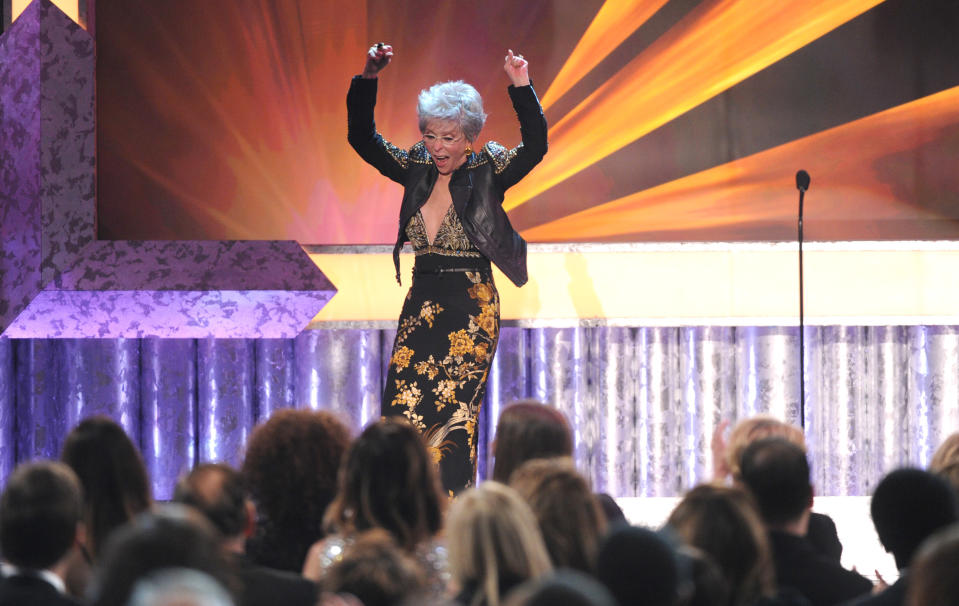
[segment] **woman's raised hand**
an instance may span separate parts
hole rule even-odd
[[[393,47],[388,44],[380,42],[370,47],[366,56],[366,61],[362,75],[363,78],[371,79],[377,77],[378,73],[389,64],[393,56]]]
[[[504,68],[511,81],[514,86],[526,86],[530,84],[528,73],[528,61],[520,54],[514,55],[511,48],[505,58]]]

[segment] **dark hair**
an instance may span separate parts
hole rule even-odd
[[[779,437],[771,437],[755,441],[744,450],[740,466],[740,479],[754,497],[761,516],[768,525],[779,526],[794,521],[811,505],[812,491],[808,461],[804,452],[798,445]]]
[[[606,530],[605,517],[585,478],[577,472],[568,459],[553,458],[528,461],[512,474],[510,484],[530,506],[537,521],[554,567],[575,569],[589,573],[595,573],[599,543]]]
[[[179,505],[167,505],[155,511],[141,514],[129,524],[117,530],[107,543],[88,594],[91,606],[126,606],[136,582],[162,569],[181,568],[196,570],[208,574],[230,591],[236,593],[237,583],[231,573],[217,533],[206,519],[193,509]]]
[[[148,475],[139,452],[121,426],[107,416],[93,416],[83,420],[67,435],[61,455],[61,460],[74,470],[82,486],[84,498],[84,518],[87,528],[91,556],[97,556],[111,533],[139,513],[150,508],[152,499]]]
[[[632,526],[622,526],[613,530],[605,540],[599,552],[597,570],[597,577],[613,594],[620,604],[643,604],[649,606],[670,606],[678,602],[679,574],[675,552],[667,541],[651,530]]]
[[[375,528],[387,529],[402,548],[411,551],[420,543],[433,537],[442,526],[444,499],[441,492],[435,465],[418,430],[401,418],[392,417],[370,424],[350,447],[339,477],[339,490],[326,515],[325,523],[328,529],[347,535]]]
[[[337,472],[350,441],[349,429],[334,415],[323,411],[286,409],[275,412],[266,422],[256,427],[250,437],[242,470],[244,480],[257,509],[259,518],[256,533],[247,544],[248,552],[252,560],[262,565],[299,573],[310,546],[323,536],[322,525],[323,514],[335,495]]]
[[[496,428],[494,453],[495,459],[492,479],[507,484],[511,474],[527,460],[563,456],[571,456],[573,452],[573,441],[568,422],[563,414],[557,409],[535,401],[529,400],[514,403],[503,410]]]
[[[242,534],[248,524],[246,503],[247,499],[241,474],[228,465],[216,463],[200,464],[178,481],[174,492],[173,501],[194,507],[203,514],[224,537],[229,538]]]
[[[65,556],[76,539],[77,526],[81,519],[81,491],[79,482],[72,471],[64,464],[53,462],[37,462],[20,465],[9,477],[0,501],[0,547],[5,558],[13,565],[29,569],[43,569],[51,567]]]
[[[323,591],[331,593],[348,593],[357,597],[364,606],[389,606],[400,603],[423,592],[426,586],[424,571],[412,556],[398,547],[390,534],[383,529],[373,529],[360,534],[352,544],[346,548],[341,558],[331,565],[324,575],[322,582]]]
[[[894,557],[899,568],[908,566],[921,543],[937,530],[953,523],[959,519],[956,496],[951,485],[944,479],[932,473],[920,469],[905,468],[892,471],[882,479],[874,492],[870,506],[872,518],[881,543]]]
[[[766,532],[751,496],[742,489],[705,484],[690,490],[668,518],[668,524],[685,543],[706,553],[720,569],[728,585],[728,604],[732,606],[752,604],[762,597],[772,595],[774,588],[774,566]]]

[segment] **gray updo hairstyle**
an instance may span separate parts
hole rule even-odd
[[[483,110],[481,96],[475,88],[461,81],[451,81],[435,84],[428,89],[422,90],[418,98],[417,110],[420,132],[424,131],[429,121],[434,120],[455,121],[459,123],[467,140],[471,142],[475,140],[483,126],[487,117]]]

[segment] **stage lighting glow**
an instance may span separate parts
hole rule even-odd
[[[955,136],[949,128],[959,120],[959,86],[933,95],[763,152],[603,204],[524,231],[523,236],[534,241],[558,241],[575,234],[579,240],[610,239],[646,232],[677,230],[685,231],[737,223],[748,219],[781,223],[783,240],[793,237],[796,191],[791,185],[795,166],[804,165],[814,177],[814,185],[806,199],[806,217],[816,221],[858,219],[864,203],[868,205],[871,221],[893,220],[906,214],[927,215],[933,224],[946,224],[933,209],[919,209],[894,195],[896,163],[906,162],[910,167],[914,153],[929,145],[948,146]],[[817,233],[817,239],[830,239],[829,234]],[[955,179],[948,173],[943,173],[941,179]],[[851,149],[859,150],[856,155],[848,154]]]
[[[542,106],[547,109],[643,24],[665,4],[668,0],[606,0],[571,54],[541,99]]]
[[[884,0],[797,0],[787,3],[777,0],[707,0],[550,128],[550,154],[532,173],[509,191],[504,207],[509,211],[592,164],[749,77],[882,2]]]

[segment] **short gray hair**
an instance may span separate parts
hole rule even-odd
[[[451,81],[435,84],[428,89],[422,90],[418,98],[417,111],[421,133],[426,129],[427,123],[433,120],[442,120],[458,122],[467,140],[474,141],[485,123],[487,116],[484,112],[481,97],[477,90],[472,86],[461,81]]]
[[[167,606],[188,604],[198,606],[233,606],[234,602],[228,593],[218,582],[208,575],[197,570],[181,568],[170,568],[161,570],[138,581],[134,587],[128,605],[133,606]]]

